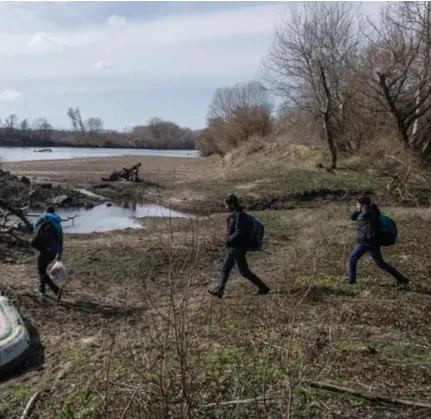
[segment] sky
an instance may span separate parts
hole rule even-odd
[[[25,118],[33,120],[44,116],[56,128],[68,128],[70,124],[66,114],[68,108],[79,106],[83,118],[100,117],[106,129],[121,130],[144,124],[152,117],[159,117],[193,129],[204,128],[209,104],[216,88],[258,78],[260,64],[272,41],[275,28],[286,8],[284,2],[0,2],[0,116],[3,120],[13,112],[21,120]],[[378,2],[365,3],[365,9],[375,14]]]

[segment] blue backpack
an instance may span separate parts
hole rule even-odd
[[[395,244],[398,236],[398,232],[396,224],[393,219],[389,217],[384,215],[379,215],[380,229],[380,245],[385,246],[390,246]]]
[[[264,226],[259,220],[252,216],[248,214],[248,218],[250,226],[250,231],[248,251],[261,251],[262,249],[264,237]]]

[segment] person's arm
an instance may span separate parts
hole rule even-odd
[[[34,229],[36,229],[42,225],[46,220],[45,214],[42,214],[37,220],[34,225]]]
[[[352,213],[351,211],[350,218],[352,221],[356,221],[357,220],[359,215],[360,215],[361,211],[356,209]]]
[[[235,215],[234,222],[234,232],[230,235],[227,238],[227,246],[234,245],[239,242],[241,242],[243,235],[247,232],[248,228],[248,220],[246,215],[244,212],[240,211]]]

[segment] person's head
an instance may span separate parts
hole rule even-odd
[[[45,211],[46,213],[50,213],[54,214],[55,213],[55,209],[54,206],[49,206],[47,207],[46,207]]]
[[[231,212],[241,209],[237,196],[233,194],[228,194],[230,195],[227,195],[224,201],[226,208]]]
[[[365,205],[367,206],[371,206],[371,200],[368,196],[364,196],[362,197],[361,197],[357,200],[356,205],[357,208],[360,209]]]

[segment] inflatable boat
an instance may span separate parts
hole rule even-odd
[[[0,379],[10,373],[19,366],[26,360],[28,354],[30,343],[30,339],[29,334],[20,315],[9,299],[4,296],[0,295]]]

